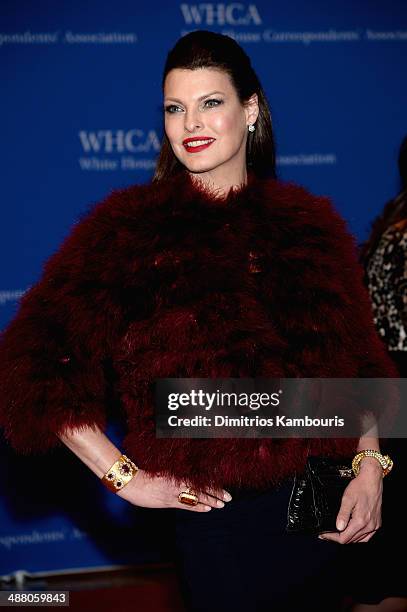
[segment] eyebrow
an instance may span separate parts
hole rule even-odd
[[[198,100],[199,101],[200,101],[209,96],[213,95],[217,93],[222,95],[226,95],[223,92],[219,91],[214,91],[212,92],[199,97]],[[170,100],[172,100],[178,102],[182,104],[182,103],[179,99],[169,96],[165,98],[165,101]]]

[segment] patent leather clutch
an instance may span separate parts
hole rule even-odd
[[[314,456],[308,456],[304,473],[295,475],[293,486],[288,507],[286,531],[290,533],[317,534],[331,531],[337,531],[336,524],[336,519],[340,508],[342,497],[346,487],[354,476],[351,466],[351,460],[337,459]]]

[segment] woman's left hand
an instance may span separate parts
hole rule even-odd
[[[336,526],[340,533],[329,532],[321,534],[318,538],[343,544],[365,542],[369,541],[374,534],[381,526],[381,515],[383,480],[383,473],[380,464],[373,458],[364,458],[360,465],[360,472],[348,485],[344,492],[340,509],[337,517]]]

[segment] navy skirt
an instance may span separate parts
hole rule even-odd
[[[340,545],[332,542],[322,541],[316,536],[287,534],[285,530],[288,504],[293,482],[289,479],[279,486],[262,491],[228,489],[233,496],[233,500],[220,509],[214,509],[205,513],[198,513],[185,510],[175,510],[176,562],[179,579],[187,610],[192,612],[213,612],[297,611],[303,609],[331,611],[339,610],[343,591],[344,572],[340,562]]]

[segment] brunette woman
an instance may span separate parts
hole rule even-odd
[[[319,377],[391,376],[396,373],[375,330],[353,243],[345,224],[327,198],[314,196],[301,187],[276,180],[272,122],[266,95],[246,53],[232,38],[209,31],[195,31],[181,38],[167,56],[163,77],[164,136],[153,182],[115,191],[88,213],[46,265],[42,279],[23,297],[18,314],[3,333],[0,355],[1,419],[7,440],[18,452],[44,452],[63,442],[114,492],[135,506],[175,509],[177,565],[187,608],[194,611],[243,610],[335,610],[346,571],[336,567],[338,543],[368,542],[380,526],[383,470],[378,438],[365,433],[355,439],[167,439],[155,437],[153,381],[160,378]],[[337,531],[323,537],[289,536],[285,531],[287,507],[294,473],[304,468],[307,452],[351,458],[361,450],[359,474],[347,486],[337,518]],[[128,420],[128,431],[120,450],[106,437],[106,371],[113,367],[115,386]]]

